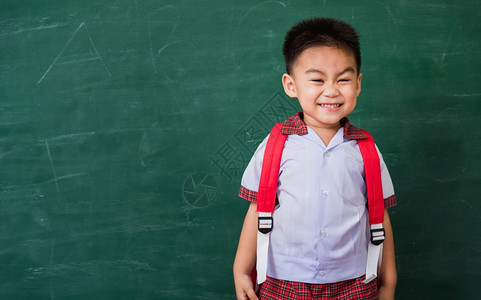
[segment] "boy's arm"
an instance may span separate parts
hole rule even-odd
[[[385,230],[385,239],[383,243],[382,264],[381,262],[380,276],[379,299],[381,300],[394,299],[395,290],[397,281],[397,276],[395,258],[394,243],[392,227],[387,209],[386,208],[384,215],[384,221],[383,226]]]
[[[257,242],[257,205],[255,202],[251,202],[245,218],[239,240],[239,242],[233,268],[233,272],[237,299],[241,300],[248,299],[250,300],[257,299],[251,279],[250,274],[256,262]]]

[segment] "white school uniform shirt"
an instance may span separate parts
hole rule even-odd
[[[289,133],[283,151],[279,173],[277,193],[278,203],[273,214],[273,228],[270,235],[267,269],[267,276],[277,279],[318,284],[332,283],[359,277],[365,274],[369,236],[366,186],[363,160],[357,142],[353,137],[363,136],[362,132],[350,124],[347,118],[343,119],[344,126],[340,128],[327,147],[317,134],[302,121],[302,113],[298,113],[284,123],[282,133]],[[255,202],[259,185],[264,153],[267,137],[259,146],[248,165],[242,178],[240,196]],[[389,173],[378,150],[381,163],[381,173],[385,206],[391,206],[396,204],[393,187]]]

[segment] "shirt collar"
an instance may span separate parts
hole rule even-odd
[[[307,127],[303,120],[303,112],[298,112],[293,116],[288,119],[289,120],[284,121],[282,126],[281,133],[288,135],[296,134],[299,135],[304,135],[308,133]],[[346,117],[341,119],[341,123],[343,130],[344,138],[349,139],[362,139],[367,137],[360,129],[350,124],[350,120]]]

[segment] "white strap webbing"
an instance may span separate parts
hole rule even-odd
[[[257,276],[257,284],[259,285],[265,281],[266,280],[267,264],[267,260],[269,243],[270,233],[265,234],[258,231],[257,234],[257,260],[256,264]]]
[[[382,254],[383,244],[375,245],[369,241],[368,248],[368,252],[366,268],[366,278],[363,282],[365,285],[375,279],[378,275],[378,271],[380,268],[382,260]],[[376,224],[371,226],[372,229],[378,229],[382,228],[382,224]]]
[[[266,233],[263,233],[258,230],[257,233],[257,259],[256,263],[257,279],[257,284],[259,285],[265,281],[267,276],[267,254],[269,251],[269,238],[271,234],[270,231]],[[263,221],[268,223],[262,225],[259,221],[259,229],[265,226],[272,229],[272,219]],[[272,217],[272,213],[259,212],[259,217]]]

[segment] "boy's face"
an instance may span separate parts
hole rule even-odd
[[[319,46],[308,48],[301,53],[295,62],[291,74],[284,74],[282,79],[285,91],[289,97],[297,97],[304,113],[304,123],[314,129],[336,129],[340,128],[340,120],[352,112],[356,105],[357,97],[360,94],[362,74],[358,74],[354,56],[350,52],[334,47]]]

